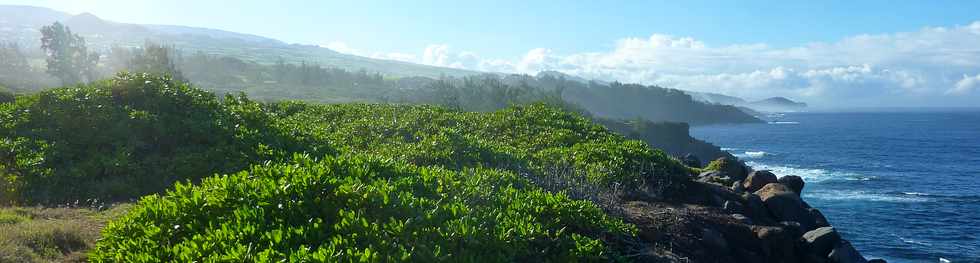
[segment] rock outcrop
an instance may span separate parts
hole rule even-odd
[[[761,170],[757,171],[754,171],[748,174],[748,176],[743,180],[742,184],[744,189],[748,191],[753,192],[757,191],[767,184],[774,183],[778,182],[777,178],[771,171],[767,170]]]
[[[640,234],[646,241],[670,248],[669,254],[677,257],[667,261],[710,262],[781,262],[848,263],[884,262],[879,259],[868,261],[830,225],[826,217],[817,209],[804,202],[800,195],[804,185],[802,178],[795,176],[778,177],[770,171],[752,171],[737,160],[722,158],[715,161],[686,188],[689,193],[685,200],[675,200],[680,203],[635,201],[628,206],[625,218],[639,227]]]
[[[789,175],[787,176],[783,176],[778,179],[778,183],[785,185],[797,193],[798,196],[801,195],[805,184],[804,180],[801,177],[793,175]]]

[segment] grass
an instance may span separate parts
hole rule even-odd
[[[86,251],[94,247],[95,242],[99,238],[101,230],[109,220],[119,217],[129,209],[130,205],[118,205],[109,209],[101,211],[89,208],[55,208],[33,207],[0,207],[0,262],[84,262],[86,258]]]

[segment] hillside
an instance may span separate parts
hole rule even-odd
[[[502,261],[651,262],[825,262],[861,256],[827,222],[821,213],[798,198],[804,186],[799,177],[788,176],[778,179],[768,171],[754,171],[729,156],[712,162],[704,169],[687,167],[641,141],[627,139],[581,116],[542,104],[514,106],[491,112],[464,112],[439,107],[374,104],[321,105],[296,102],[256,103],[243,96],[219,99],[213,94],[170,79],[142,75],[122,74],[113,79],[17,97],[14,102],[0,103],[0,162],[0,200],[8,206],[0,210],[0,260],[21,262],[79,260],[95,262],[142,261],[323,261],[340,258],[353,261],[498,262]],[[68,205],[57,210],[13,207],[8,205]]]
[[[14,42],[26,47],[40,47],[40,35],[38,28],[58,21],[62,22],[84,37],[89,42],[89,46],[104,54],[114,45],[126,47],[134,47],[142,45],[146,40],[171,44],[189,54],[200,52],[215,55],[223,55],[270,65],[280,59],[293,63],[313,63],[351,70],[364,70],[396,76],[425,76],[429,77],[470,75],[477,72],[457,69],[437,67],[387,60],[375,59],[344,54],[318,46],[289,44],[276,40],[258,36],[211,29],[179,26],[159,25],[143,25],[122,23],[103,20],[92,14],[86,13],[73,15],[45,8],[25,6],[0,5],[0,42]]]
[[[808,104],[794,101],[783,97],[773,97],[765,99],[748,103],[747,106],[761,111],[772,112],[793,112],[805,110]]]
[[[754,116],[761,116],[767,113],[797,112],[805,110],[808,105],[802,102],[797,102],[784,97],[772,97],[755,101],[749,101],[742,98],[715,93],[705,92],[684,91],[697,101],[712,104],[729,105],[738,107],[748,114]]]

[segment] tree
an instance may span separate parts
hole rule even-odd
[[[179,53],[174,46],[166,46],[149,41],[146,41],[143,47],[134,50],[130,53],[132,57],[128,60],[127,67],[130,71],[137,72],[142,72],[154,74],[171,76],[174,80],[186,81],[178,66]]]
[[[99,54],[88,51],[85,40],[80,36],[71,32],[69,28],[56,21],[53,25],[42,27],[42,49],[46,51],[47,72],[52,75],[60,79],[64,85],[70,85],[93,80],[95,77],[95,69],[99,58]]]
[[[31,69],[26,57],[15,43],[0,43],[0,82],[11,84],[21,82],[22,79],[29,75]]]

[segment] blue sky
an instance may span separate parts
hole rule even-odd
[[[980,1],[783,1],[523,1],[509,0],[487,1],[325,1],[303,0],[267,1],[245,0],[229,1],[174,0],[160,1],[92,0],[0,0],[0,3],[38,5],[73,13],[90,12],[107,19],[132,23],[169,24],[210,27],[271,37],[292,43],[315,44],[342,42],[359,49],[392,52],[413,52],[434,43],[445,43],[465,50],[496,57],[514,56],[533,48],[547,47],[559,53],[589,52],[611,48],[613,40],[627,37],[646,36],[654,33],[691,37],[716,45],[765,43],[777,47],[784,47],[822,41],[834,41],[850,35],[911,31],[927,26],[968,24],[980,18]]]
[[[653,84],[691,90],[718,92],[751,98],[786,96],[825,106],[980,106],[980,21],[980,1],[510,1],[262,1],[248,0],[232,1],[172,0],[168,1],[76,0],[0,0],[0,4],[23,4],[43,6],[74,13],[90,12],[109,20],[132,23],[200,26],[266,36],[292,43],[317,44],[350,54],[441,66],[479,70],[533,74],[542,70],[556,70],[589,78]]]

